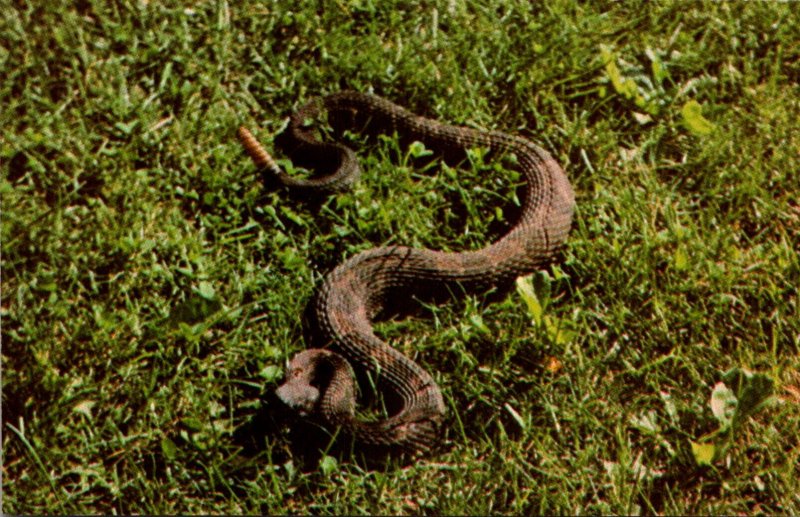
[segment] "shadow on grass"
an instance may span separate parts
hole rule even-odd
[[[276,465],[292,460],[298,469],[304,472],[312,472],[320,469],[321,462],[332,456],[339,463],[352,463],[363,469],[370,470],[382,470],[390,466],[405,466],[414,461],[415,457],[390,447],[366,445],[357,443],[349,436],[330,431],[314,418],[301,417],[285,404],[270,390],[262,397],[260,409],[244,424],[234,432],[233,439],[246,457],[255,457],[268,452],[271,462]],[[278,449],[274,446],[282,444],[286,446]]]

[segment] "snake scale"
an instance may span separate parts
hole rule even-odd
[[[530,273],[551,261],[568,236],[575,204],[573,190],[561,166],[544,150],[526,139],[496,131],[485,131],[449,125],[417,115],[383,98],[358,92],[341,92],[311,101],[292,115],[287,129],[293,161],[297,157],[310,162],[329,161],[331,171],[303,180],[284,173],[244,126],[239,128],[238,137],[255,164],[291,191],[333,193],[347,189],[359,174],[354,151],[338,143],[322,143],[308,121],[325,114],[336,131],[347,129],[371,135],[396,133],[406,141],[420,141],[429,149],[447,156],[465,157],[467,148],[482,147],[494,154],[514,154],[515,166],[525,180],[519,218],[506,234],[479,251],[446,252],[400,246],[376,247],[355,255],[328,272],[317,294],[313,310],[325,348],[310,348],[294,356],[288,364],[285,382],[275,391],[280,399],[302,415],[319,416],[327,426],[340,429],[360,443],[419,453],[427,452],[437,443],[446,412],[441,391],[429,372],[376,336],[371,321],[385,309],[391,309],[397,295],[410,296],[456,284],[472,292],[511,281],[517,276]],[[356,384],[354,367],[378,379],[378,389],[397,400],[396,409],[387,417],[373,422],[356,417]]]

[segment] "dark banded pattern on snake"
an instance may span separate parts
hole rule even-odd
[[[449,125],[416,115],[389,101],[369,94],[342,92],[312,101],[293,115],[287,128],[296,155],[313,156],[310,161],[330,161],[332,173],[305,180],[293,178],[281,170],[245,128],[239,128],[239,138],[254,161],[290,190],[331,193],[347,189],[357,177],[358,167],[354,152],[341,144],[319,142],[305,122],[323,112],[338,131],[347,128],[371,134],[396,132],[405,140],[420,140],[427,148],[451,157],[464,157],[468,148],[483,147],[495,155],[512,153],[516,158],[516,167],[525,179],[520,215],[515,225],[502,237],[481,250],[461,252],[447,252],[398,246],[372,248],[349,258],[326,276],[316,298],[315,313],[319,330],[326,345],[324,349],[309,349],[296,355],[289,363],[285,382],[277,390],[278,397],[301,413],[320,415],[328,425],[340,428],[359,442],[418,452],[427,451],[436,443],[446,410],[440,389],[427,371],[374,335],[372,319],[392,303],[392,295],[401,292],[407,295],[455,284],[472,291],[508,282],[520,275],[531,273],[551,261],[567,238],[574,209],[574,193],[561,167],[546,151],[526,139],[495,131],[484,131]],[[379,380],[379,388],[399,399],[399,409],[386,419],[368,422],[357,419],[353,368],[366,370]]]

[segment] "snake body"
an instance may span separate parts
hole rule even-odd
[[[450,125],[416,115],[384,98],[356,92],[339,92],[311,102],[292,115],[288,128],[297,155],[332,161],[332,172],[316,178],[297,179],[283,172],[244,127],[239,129],[239,137],[254,162],[291,190],[333,192],[346,189],[357,177],[358,167],[354,153],[344,145],[319,142],[305,122],[324,112],[335,129],[352,129],[370,134],[397,132],[404,139],[421,141],[429,149],[450,156],[466,156],[467,148],[482,147],[496,154],[513,154],[525,185],[517,223],[500,239],[477,251],[446,252],[400,246],[376,247],[355,255],[333,269],[325,278],[316,296],[315,317],[326,348],[312,348],[298,354],[289,362],[285,382],[276,390],[279,398],[302,414],[320,415],[325,423],[354,437],[357,442],[422,453],[436,444],[446,412],[441,391],[428,371],[374,335],[372,321],[383,309],[391,309],[396,295],[408,296],[457,284],[471,291],[505,283],[536,270],[551,261],[568,236],[575,204],[573,191],[561,166],[544,150],[526,139],[496,131],[484,131]],[[397,409],[387,418],[370,422],[356,417],[356,386],[353,367],[377,378],[379,389],[397,399]]]

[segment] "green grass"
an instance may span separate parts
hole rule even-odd
[[[3,511],[9,513],[753,513],[800,514],[800,266],[796,252],[800,247],[800,29],[793,4],[772,2],[585,3],[482,0],[478,2],[374,1],[233,3],[82,0],[69,7],[6,0],[0,3],[0,169],[2,173],[2,391]],[[513,201],[513,178],[479,159],[455,171],[442,166],[417,171],[392,137],[359,152],[365,174],[353,191],[328,201],[317,212],[266,190],[233,136],[239,123],[248,123],[269,143],[294,107],[311,97],[347,88],[378,93],[419,112],[445,121],[524,134],[548,149],[565,166],[577,193],[576,221],[561,260],[536,279],[534,307],[516,291],[493,303],[483,293],[422,310],[420,315],[379,324],[382,335],[435,373],[450,407],[444,451],[409,465],[365,470],[345,456],[306,466],[292,453],[284,431],[253,434],[260,447],[246,448],[237,437],[261,411],[263,396],[279,383],[285,359],[303,347],[302,310],[326,271],[357,251],[389,242],[456,250],[480,247],[495,237]],[[723,434],[708,402],[714,387],[730,368],[748,368],[775,383],[769,403]],[[709,465],[698,464],[690,445],[711,440],[718,448]]]

